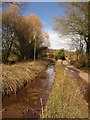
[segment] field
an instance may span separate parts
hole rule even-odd
[[[71,75],[65,68],[61,63],[61,61],[57,61],[55,67],[55,71],[56,73],[55,78],[55,82],[51,92],[46,106],[43,113],[42,113],[41,117],[44,118],[88,118],[88,104],[86,102],[83,98],[83,96],[80,91],[75,81]]]

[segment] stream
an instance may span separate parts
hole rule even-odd
[[[79,87],[81,92],[83,95],[85,100],[86,100],[88,104],[88,108],[90,111],[90,83],[88,83],[80,77],[77,70],[75,70],[72,68],[65,66],[65,69],[69,71],[72,75],[74,78],[74,79]]]
[[[54,80],[55,73],[54,72],[54,65],[48,65],[47,69],[43,72],[34,80],[26,86],[18,93],[17,93],[16,97],[15,95],[13,95],[9,97],[4,98],[2,104],[3,111],[2,114],[2,118],[40,118],[40,116],[42,109],[45,105],[48,99],[49,94],[52,88],[52,87]]]

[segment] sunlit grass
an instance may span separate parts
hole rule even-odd
[[[8,94],[12,93],[11,92],[16,94],[17,91],[23,87],[26,83],[31,82],[31,80],[34,80],[39,74],[40,73],[44,70],[45,70],[46,66],[47,66],[47,62],[43,61],[39,61],[41,60],[37,61],[36,61],[34,65],[34,62],[30,62],[26,61],[28,62],[19,63],[12,65],[4,65],[3,63],[2,67],[3,71],[2,69],[2,78],[3,84],[2,82],[3,95]]]
[[[88,105],[84,99],[83,100],[83,96],[80,91],[75,81],[71,75],[64,67],[59,60],[58,62],[57,60],[55,67],[56,76],[55,77],[55,82],[51,93],[50,94],[47,104],[44,110],[44,114],[42,115],[41,116],[41,117],[48,118],[88,118]]]

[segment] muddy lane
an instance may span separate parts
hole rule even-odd
[[[81,92],[83,95],[85,100],[87,101],[89,110],[90,110],[90,83],[88,82],[87,82],[80,77],[78,71],[73,69],[74,68],[70,68],[66,66],[64,67],[71,73],[74,78],[74,79],[79,87],[81,91]]]
[[[2,107],[3,107],[2,117],[5,118],[39,118],[42,111],[42,109],[45,105],[48,99],[49,94],[51,90],[54,80],[54,67],[53,65],[49,65],[47,69],[45,70],[47,71],[42,72],[38,78],[34,80],[20,91],[16,96],[14,95],[11,96],[3,99]]]

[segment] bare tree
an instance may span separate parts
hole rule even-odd
[[[72,41],[75,40],[74,38],[73,40],[71,36],[74,36],[75,39],[75,35],[76,37],[76,41],[77,39],[77,38],[81,38],[77,40],[79,40],[82,41],[78,43],[80,43],[79,46],[80,44],[80,48],[82,44],[85,43],[86,45],[86,52],[89,53],[90,49],[90,43],[88,37],[89,37],[88,32],[88,12],[89,4],[87,3],[79,3],[74,2],[70,3],[64,3],[62,4],[66,6],[66,15],[64,17],[56,18],[55,20],[55,24],[54,29],[58,31],[59,33],[60,34],[65,35],[71,37]],[[83,41],[84,39],[84,42]]]
[[[8,62],[8,58],[10,54],[14,40],[15,40],[14,29],[16,26],[17,15],[18,11],[16,10],[14,13],[11,8],[10,11],[6,12],[3,12],[2,15],[2,41],[3,55],[2,56],[3,62],[6,62],[4,63]]]

